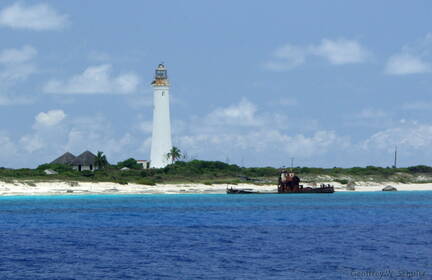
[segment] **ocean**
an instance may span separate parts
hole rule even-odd
[[[0,197],[0,279],[432,279],[432,192],[382,192],[360,193],[353,192],[328,194],[262,195],[94,195],[83,196]]]

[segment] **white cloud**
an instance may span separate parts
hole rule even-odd
[[[138,75],[131,73],[122,74],[115,77],[111,75],[112,70],[112,66],[108,64],[102,64],[104,65],[88,67],[83,73],[76,75],[65,81],[55,80],[49,81],[44,87],[44,91],[47,93],[82,94],[125,94],[135,92],[140,82]]]
[[[82,151],[87,150],[96,151],[101,150],[108,155],[119,154],[124,153],[125,146],[129,145],[132,141],[132,137],[129,133],[117,139],[110,136],[100,131],[89,131],[84,127],[73,127],[69,132],[67,136],[66,150]]]
[[[426,36],[412,43],[407,44],[402,47],[400,52],[393,55],[388,58],[384,71],[386,74],[393,75],[404,75],[426,73],[431,72],[432,68],[432,64],[429,62],[431,58],[432,52],[432,33],[428,33]]]
[[[0,81],[5,82],[9,81],[21,80],[26,79],[30,75],[36,72],[36,67],[32,61],[37,54],[37,50],[31,46],[25,46],[20,49],[5,49],[0,52]]]
[[[63,110],[51,110],[47,112],[42,112],[38,114],[35,118],[35,126],[54,126],[58,124],[62,121],[63,121],[66,116],[66,115]]]
[[[35,116],[35,121],[33,125],[33,132],[29,134],[25,135],[20,138],[20,145],[22,149],[29,153],[40,152],[45,152],[45,157],[47,154],[47,149],[51,149],[51,153],[58,150],[58,146],[60,142],[65,131],[65,127],[62,126],[62,123],[66,116],[63,110],[51,110],[47,112],[41,112]]]
[[[229,125],[248,126],[255,126],[260,125],[260,120],[256,116],[256,106],[244,98],[238,103],[224,108],[219,108],[208,114],[206,120],[209,124],[218,125],[224,125],[231,124]]]
[[[119,75],[119,76],[115,78],[114,82],[114,86],[115,90],[117,90],[122,93],[127,93],[134,92],[136,89],[139,83],[139,78],[136,74],[130,73],[128,74]]]
[[[64,146],[64,150],[73,151],[83,151],[85,150],[96,151],[100,150],[107,154],[108,158],[115,156],[120,156],[124,159],[127,150],[132,148],[130,147],[135,144],[135,137],[130,133],[126,133],[120,137],[116,137],[113,129],[109,121],[100,115],[83,117],[73,120],[70,124],[67,130],[66,143]]]
[[[349,142],[348,139],[338,136],[335,132],[331,131],[317,131],[312,135],[308,137],[300,134],[294,136],[280,135],[281,139],[281,144],[285,149],[288,154],[292,154],[294,156],[310,157],[313,156],[326,153],[333,145],[333,147],[345,148],[349,146]]]
[[[223,108],[219,108],[202,117],[197,117],[185,122],[180,132],[176,128],[174,140],[187,154],[200,158],[204,155],[213,159],[225,160],[226,157],[237,158],[237,163],[241,154],[248,156],[248,164],[260,165],[284,161],[288,157],[293,156],[304,159],[327,153],[332,150],[343,150],[349,145],[349,139],[338,136],[335,132],[318,129],[309,134],[300,133],[292,129],[292,120],[278,113],[260,113],[257,106],[247,99],[242,99],[240,102]]]
[[[28,135],[21,137],[20,142],[20,143],[24,150],[25,150],[30,153],[43,149],[45,146],[46,148],[46,144],[39,135]]]
[[[308,56],[318,56],[327,59],[331,64],[338,65],[357,63],[364,63],[371,55],[370,51],[369,51],[358,42],[354,40],[342,39],[337,39],[333,40],[329,39],[323,39],[320,44],[316,45],[302,46],[296,46],[291,44],[287,44],[284,46],[275,50],[272,56],[273,58],[264,65],[268,69],[274,71],[282,71],[289,70],[304,64]]]
[[[108,120],[101,115],[96,115],[77,117],[73,118],[69,117],[66,119],[63,111],[59,110],[52,110],[45,113],[38,114],[35,118],[35,122],[32,132],[20,137],[19,142],[19,154],[28,160],[20,163],[22,164],[36,166],[43,163],[52,161],[63,153],[67,151],[71,152],[77,155],[86,150],[94,152],[101,151],[106,152],[108,159],[112,162],[118,161],[132,156],[137,157],[137,153],[141,142],[135,141],[135,137],[130,131],[122,132],[120,136],[116,136],[115,131]],[[0,135],[0,145],[2,142],[1,133]],[[30,153],[34,155],[26,154]]]
[[[293,156],[303,158],[308,158],[326,153],[331,149],[343,149],[349,146],[349,139],[337,136],[333,131],[318,131],[309,136],[301,134],[296,134],[292,135],[284,133],[278,130],[269,128],[269,129],[252,130],[240,133],[224,133],[220,131],[213,133],[204,133],[192,135],[185,135],[178,138],[179,145],[185,148],[188,152],[193,154],[207,151],[207,153],[215,152],[221,154],[232,152],[246,152],[250,154],[254,154],[258,153],[262,155],[271,153],[273,157],[278,155]],[[207,147],[211,147],[211,152]]]
[[[11,158],[15,157],[17,152],[17,148],[15,144],[7,134],[1,131],[0,132],[0,157],[4,159],[5,158]],[[2,162],[5,163],[5,161]]]
[[[6,68],[2,71],[0,73],[0,79],[4,81],[11,81],[24,80],[29,76],[36,72],[36,66],[33,64],[15,64],[17,65],[12,65]]]
[[[414,55],[405,53],[400,53],[402,54],[397,54],[390,57],[387,62],[385,70],[386,73],[392,75],[400,75],[413,74],[429,72],[431,71],[431,65],[428,63],[422,60],[423,59]]]
[[[153,126],[153,122],[151,121],[140,121],[142,122],[138,123],[137,128],[140,131],[146,133],[152,133]]]
[[[381,109],[372,108],[368,107],[369,108],[365,108],[358,112],[345,115],[346,116],[341,116],[345,127],[350,127],[353,129],[360,127],[375,131],[379,129],[387,128],[388,127],[394,125],[395,120],[393,118],[391,112],[388,112]]]
[[[138,150],[141,153],[148,153],[148,151],[149,151],[151,147],[151,143],[152,137],[150,136],[144,139],[144,140],[139,147]]]
[[[338,39],[337,40],[323,39],[320,45],[311,47],[311,53],[325,58],[331,63],[337,65],[355,63],[361,63],[366,61],[370,55],[369,51],[362,46],[361,44],[354,40]]]
[[[0,106],[17,105],[28,104],[33,103],[34,97],[24,96],[16,93],[13,89],[17,83],[27,79],[31,75],[37,71],[37,68],[33,61],[37,54],[37,50],[31,46],[24,46],[21,48],[0,50]]]
[[[432,144],[432,125],[423,124],[419,124],[416,122],[409,122],[403,121],[399,127],[390,128],[376,133],[363,142],[363,149],[375,149],[390,150],[394,149],[394,145],[402,146],[406,149],[412,149],[419,150],[428,149]]]
[[[24,46],[20,49],[6,49],[1,51],[0,54],[0,63],[5,64],[10,64],[23,63],[28,61],[34,58],[37,54],[37,50],[31,46],[26,45],[28,46]]]
[[[269,61],[265,64],[266,68],[270,70],[279,71],[289,70],[298,66],[305,62],[305,58],[307,54],[305,50],[299,47],[289,44],[288,44],[276,50],[273,55],[277,59]]]
[[[412,43],[407,44],[402,47],[401,53],[404,53],[415,54],[421,57],[431,56],[432,52],[432,33],[427,33],[425,36],[417,40]]]
[[[59,13],[49,6],[45,4],[27,5],[19,2],[5,8],[0,11],[0,25],[1,25],[17,29],[27,29],[39,31],[46,30],[59,30],[65,27],[68,23],[68,17]]]

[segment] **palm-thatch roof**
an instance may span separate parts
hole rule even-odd
[[[88,166],[93,165],[95,164],[96,156],[92,153],[88,151],[85,151],[85,152],[81,154],[74,159],[71,164],[74,166],[82,165],[83,166]]]
[[[68,152],[67,152],[61,156],[50,163],[53,164],[64,164],[69,165],[71,164],[74,159],[75,161],[76,156]]]

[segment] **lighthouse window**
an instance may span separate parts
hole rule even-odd
[[[162,95],[163,97],[165,92],[163,91],[162,91]]]
[[[156,70],[156,77],[159,78],[166,78],[166,71],[162,70]]]

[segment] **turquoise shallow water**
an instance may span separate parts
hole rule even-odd
[[[304,194],[294,195],[109,195],[33,197],[0,197],[0,279],[233,279],[432,279],[432,192],[396,192],[392,193],[374,192],[367,193]]]

